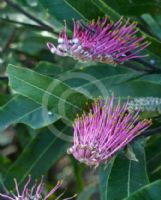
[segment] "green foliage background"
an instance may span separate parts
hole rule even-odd
[[[91,102],[98,96],[105,98],[113,93],[124,101],[129,97],[161,97],[161,0],[155,0],[67,0],[0,0],[0,7],[0,74],[0,132],[0,176],[1,188],[13,189],[13,178],[16,177],[21,188],[30,173],[34,179],[40,179],[44,173],[47,184],[47,188],[51,188],[59,179],[64,179],[64,187],[67,188],[66,197],[78,192],[77,200],[126,200],[161,200],[161,119],[159,113],[149,112],[143,113],[144,117],[153,118],[153,124],[149,131],[152,136],[139,138],[131,144],[138,162],[127,159],[122,152],[105,165],[97,169],[91,169],[77,162],[71,157],[66,155],[66,150],[71,144],[73,130],[71,125],[77,113],[81,113],[90,107]],[[67,20],[70,35],[72,28],[72,18],[90,20],[108,14],[114,22],[122,16],[138,22],[139,34],[144,35],[151,44],[145,51],[150,56],[123,63],[115,67],[106,64],[94,63],[80,63],[68,57],[63,58],[51,54],[45,45],[49,41],[55,43],[59,32],[63,27],[63,19]]]

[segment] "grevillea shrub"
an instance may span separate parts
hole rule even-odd
[[[77,1],[69,0],[5,0],[0,2],[0,23],[1,27],[0,34],[0,200],[138,200],[161,200],[161,122],[160,118],[161,108],[161,13],[160,0],[150,0],[144,1],[126,0],[122,1],[108,0]]]

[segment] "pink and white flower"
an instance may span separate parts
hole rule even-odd
[[[15,185],[16,194],[15,195],[12,191],[10,194],[1,194],[0,192],[0,197],[2,197],[7,200],[48,200],[50,196],[51,196],[61,187],[62,183],[62,181],[59,181],[53,189],[45,195],[44,194],[44,187],[43,178],[39,184],[35,184],[35,185],[31,187],[29,186],[31,181],[31,178],[30,175],[26,183],[27,184],[25,184],[22,192],[20,192],[16,179],[14,179]],[[77,196],[75,194],[73,197],[65,198],[62,200],[70,200]],[[64,192],[63,192],[56,198],[57,200],[61,198],[63,196]]]
[[[128,106],[128,102],[122,107],[119,100],[115,109],[114,106],[114,96],[110,99],[105,101],[104,103],[102,99],[95,102],[91,110],[88,114],[84,113],[81,117],[77,117],[74,123],[74,141],[73,146],[68,149],[68,153],[73,155],[77,160],[90,166],[94,166],[96,167],[105,162],[110,160],[112,156],[124,147],[151,125],[151,120],[147,120],[139,121],[139,112],[133,113],[128,112],[127,108]]]
[[[138,29],[136,28],[137,24],[136,22],[130,23],[128,19],[124,24],[122,17],[115,23],[111,21],[107,16],[102,19],[99,18],[97,21],[91,21],[85,25],[83,21],[73,20],[74,27],[72,36],[70,39],[67,35],[67,26],[65,21],[64,29],[59,35],[58,41],[58,45],[56,46],[52,43],[48,41],[47,45],[51,52],[60,56],[70,56],[77,60],[84,61],[92,61],[106,63],[116,65],[117,63],[121,63],[128,60],[145,56],[146,55],[138,55],[139,52],[146,48],[150,43],[146,42],[144,36],[140,37],[137,37]]]

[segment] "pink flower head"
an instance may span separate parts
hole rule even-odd
[[[99,18],[97,21],[91,21],[85,25],[82,21],[73,20],[74,26],[73,34],[72,38],[68,38],[67,33],[67,26],[65,21],[65,26],[63,31],[59,35],[57,48],[50,42],[46,43],[51,52],[60,56],[70,56],[77,60],[84,61],[93,61],[112,64],[115,65],[134,58],[143,57],[137,53],[144,49],[150,44],[148,42],[144,41],[144,37],[137,37],[136,34],[138,31],[136,27],[138,23],[134,22],[130,24],[128,19],[124,24],[123,22],[123,18],[119,18],[121,19],[114,24],[107,16],[102,19]]]
[[[11,194],[1,194],[0,192],[0,197],[2,197],[6,199],[7,200],[48,200],[50,196],[56,192],[61,186],[62,185],[62,181],[59,181],[53,189],[48,193],[44,196],[44,187],[43,178],[39,184],[35,184],[31,189],[29,186],[29,185],[31,181],[31,177],[29,175],[29,178],[26,183],[23,189],[22,193],[20,193],[17,181],[14,178],[15,184],[15,189],[17,193],[18,194],[14,194],[12,191]],[[75,194],[74,196],[69,198],[65,198],[64,200],[70,200],[77,196]],[[63,196],[64,192],[58,196],[57,199],[57,200],[61,198]]]
[[[139,112],[131,113],[127,111],[128,101],[125,105],[121,106],[119,100],[115,109],[114,106],[114,96],[111,99],[104,102],[101,99],[95,102],[92,107],[92,110],[87,114],[84,113],[82,117],[77,117],[74,123],[74,142],[73,146],[69,148],[67,152],[72,155],[78,160],[90,166],[94,166],[96,167],[105,162],[111,159],[114,154],[124,147],[130,142],[137,136],[151,125],[151,121],[146,119],[142,121],[138,120],[139,116]]]

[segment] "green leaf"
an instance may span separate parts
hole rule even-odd
[[[148,173],[151,181],[153,181],[159,178],[161,179],[161,165],[160,167],[161,159],[161,135],[159,134],[154,136],[153,136],[147,141],[146,148],[147,165]]]
[[[8,158],[1,155],[0,156],[0,174],[3,173],[3,176],[5,174],[9,167],[11,163],[11,162]]]
[[[37,133],[36,137],[33,139],[31,141],[26,147],[22,153],[9,169],[4,178],[4,181],[7,188],[10,189],[13,187],[13,178],[15,177],[20,185],[23,184],[28,175],[31,174],[34,181],[35,178],[41,179],[41,176],[61,157],[65,154],[66,150],[69,145],[69,142],[67,142],[54,135],[52,131],[51,133],[48,129],[44,129],[39,133]],[[63,133],[70,133],[71,131],[69,127],[65,126],[62,122],[59,121],[54,124],[55,129],[56,127],[60,132],[59,137]]]
[[[135,0],[102,0],[111,6],[114,9],[122,15],[133,16],[139,16],[144,13],[152,13],[150,14],[160,13],[161,9],[161,2],[160,0],[156,1],[154,0],[141,0],[143,1]]]
[[[120,65],[117,67],[112,67],[108,65],[102,64],[95,65],[79,69],[75,69],[72,71],[63,73],[58,75],[59,80],[63,81],[70,86],[92,98],[102,96],[105,98],[113,93],[117,96],[125,97],[127,100],[127,96],[136,97],[150,96],[154,96],[161,97],[161,92],[160,94],[161,86],[161,81],[160,83],[161,75],[159,74],[153,74],[149,75],[138,72],[128,68],[126,66]]]
[[[62,0],[53,0],[55,1],[47,0],[41,0],[39,1],[45,9],[47,9],[50,14],[50,15],[54,16],[54,17],[62,22],[63,22],[64,18],[65,20],[69,20],[71,23],[71,19],[73,18],[77,19],[84,18],[83,15],[82,15],[71,7],[66,1]]]
[[[101,200],[105,200],[107,199],[108,185],[110,174],[114,163],[115,157],[113,159],[106,164],[101,166],[100,165],[99,172],[99,176],[100,182],[99,186],[100,192]]]
[[[129,69],[125,66],[112,67],[104,64],[99,64],[97,65],[88,67],[81,70],[76,70],[72,72],[68,73],[65,73],[60,76],[59,79],[64,81],[72,87],[73,87],[78,90],[83,92],[89,96],[96,97],[101,96],[105,97],[107,96],[111,96],[114,91],[115,96],[127,97],[128,96],[134,97],[151,96],[156,96],[161,97],[161,92],[160,94],[161,88],[161,75],[159,74],[154,74],[148,75],[138,72]],[[146,90],[144,89],[147,88]]]
[[[58,64],[56,64],[52,63],[43,61],[39,62],[34,70],[39,73],[42,74],[50,76],[58,77],[57,76],[62,74],[67,71],[71,70],[72,72],[73,68],[73,64],[75,63],[69,63],[68,65],[67,60],[66,58],[65,63],[66,63],[65,66],[61,66]]]
[[[58,67],[54,65],[51,63],[45,62],[41,62],[35,70],[39,72],[39,73],[46,74],[56,77],[60,80],[61,80],[70,86],[77,89],[82,91],[83,93],[87,86],[87,88],[92,88],[92,84],[93,86],[93,93],[98,96],[102,94],[97,92],[97,88],[98,86],[99,90],[102,83],[104,85],[105,91],[109,83],[106,84],[106,82],[109,78],[109,82],[117,84],[118,83],[124,82],[138,78],[144,74],[130,69],[124,65],[119,65],[116,67],[111,66],[106,64],[98,64],[86,66],[80,63],[80,65],[76,68],[70,69],[66,69],[66,65],[64,68],[60,66],[58,71]],[[140,64],[136,63],[135,62],[132,66],[137,65],[137,66]],[[63,73],[59,73],[60,70],[63,70]],[[110,80],[112,79],[116,79],[114,81]],[[126,79],[124,79],[120,77],[124,77]]]
[[[118,155],[114,161],[112,169],[110,175],[107,175],[106,182],[100,179],[101,180],[100,184],[103,184],[102,193],[104,189],[104,196],[101,200],[119,200],[126,197],[129,197],[132,193],[148,183],[148,179],[146,171],[145,155],[144,150],[144,146],[143,141],[135,141],[133,144],[133,149],[136,156],[139,162],[132,161],[127,159],[121,155]],[[106,188],[105,186],[106,183]]]
[[[82,14],[83,14],[84,17],[90,20],[95,19],[99,18],[98,17],[98,16],[102,16],[103,18],[104,14],[104,13],[97,8],[95,4],[93,4],[93,0],[87,0],[89,1],[83,0],[79,1],[71,0],[65,0],[65,2],[68,2],[71,6],[73,9],[73,10],[77,11]]]
[[[12,98],[12,95],[8,95],[0,94],[0,107],[1,107],[8,101]]]
[[[161,180],[159,180],[154,182],[150,184],[149,184],[144,187],[140,189],[129,197],[129,198],[124,199],[127,200],[142,200],[140,199],[145,200],[159,200],[161,196]]]
[[[41,74],[47,75],[49,76],[51,75],[55,77],[63,72],[63,68],[62,67],[49,62],[43,62],[43,61],[39,63],[38,64],[35,69],[35,71]]]
[[[46,108],[39,104],[25,97],[18,95],[13,96],[8,102],[1,107],[0,108],[0,119],[1,117],[0,124],[0,129],[1,131],[5,129],[9,126],[16,123],[21,123],[26,124],[31,127],[35,129],[36,129],[47,126],[48,125],[54,122],[60,118],[58,115],[53,113],[49,115],[49,111]]]
[[[129,95],[134,97],[137,96],[156,96],[160,97],[161,96],[159,92],[160,88],[161,90],[161,85],[160,81],[161,75],[157,74],[153,74],[155,75],[146,75],[141,77],[141,78],[128,82],[122,83],[120,86],[122,88],[124,88],[124,91],[122,91],[122,96],[129,94]],[[121,92],[119,90],[119,86],[117,86],[117,87],[113,89],[116,90],[121,96]],[[143,89],[146,88],[147,88],[147,90]],[[155,89],[155,90],[153,89],[154,87]]]
[[[107,15],[111,17],[113,20],[117,20],[121,17],[120,14],[115,11],[116,10],[112,8],[108,5],[109,4],[102,0],[92,0],[93,2],[98,8],[99,9]]]
[[[75,117],[77,113],[82,113],[82,109],[85,108],[88,98],[84,95],[72,89],[57,79],[53,79],[28,69],[14,66],[13,65],[9,65],[8,67],[9,85],[18,93],[29,98],[30,98],[36,102],[43,105],[48,109],[53,112],[58,114],[68,119],[73,120]]]
[[[148,26],[149,27],[147,27],[152,34],[157,37],[161,40],[161,28],[154,18],[149,14],[145,13],[147,14],[142,15],[141,17],[145,22]]]
[[[161,42],[154,37],[152,37],[142,32],[140,32],[146,37],[149,42],[151,42],[151,43],[147,49],[146,49],[148,53],[149,56],[145,59],[148,61],[150,61],[152,59],[156,62],[155,67],[156,65],[159,69],[160,68],[161,60],[160,54],[161,48]],[[146,62],[144,65],[146,66]]]

